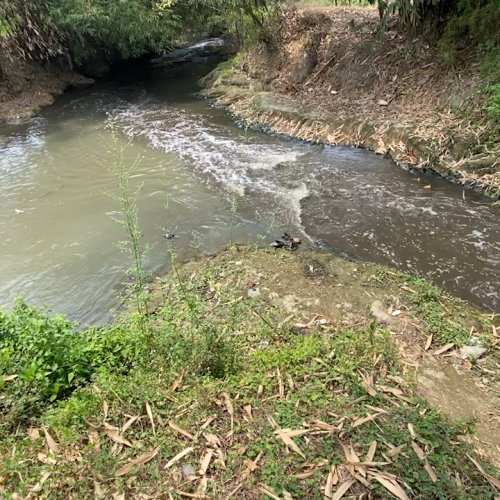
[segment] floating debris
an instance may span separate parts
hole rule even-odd
[[[281,237],[272,242],[270,246],[277,248],[282,248],[293,251],[297,249],[302,242],[299,237],[291,237],[288,233],[284,233]]]

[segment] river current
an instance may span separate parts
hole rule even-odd
[[[152,246],[145,259],[148,273],[165,273],[170,264],[170,248],[182,259],[213,252],[231,242],[270,242],[283,231],[302,234],[306,246],[341,252],[359,260],[385,264],[427,277],[450,292],[489,310],[500,311],[500,229],[498,212],[487,199],[435,177],[403,171],[390,160],[361,149],[333,147],[309,144],[238,127],[224,111],[195,96],[198,80],[212,68],[208,59],[167,68],[143,66],[130,67],[87,89],[69,91],[38,116],[17,125],[0,125],[0,306],[9,308],[18,294],[34,305],[45,305],[87,325],[108,322],[121,302],[121,290],[129,264],[127,256],[117,246],[125,236],[114,220],[121,208],[113,196],[118,186],[113,171],[113,136],[124,149],[127,166],[141,158],[131,178],[132,187],[140,189],[138,202],[143,243]],[[177,236],[168,242],[162,237],[166,231]]]

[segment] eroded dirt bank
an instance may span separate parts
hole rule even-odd
[[[472,48],[464,50],[456,67],[447,66],[438,50],[430,46],[424,38],[403,36],[394,25],[381,37],[377,30],[378,20],[376,11],[371,9],[309,9],[290,13],[282,29],[280,41],[274,49],[263,45],[241,54],[232,61],[224,64],[205,80],[205,94],[214,97],[244,122],[303,139],[337,145],[363,146],[381,154],[388,154],[399,164],[432,171],[463,184],[481,189],[494,198],[500,195],[499,141],[483,112],[484,99],[478,59]]]
[[[53,65],[45,67],[37,63],[19,59],[11,60],[4,56],[0,55],[0,122],[11,122],[32,116],[43,108],[52,104],[58,95],[62,94],[68,87],[89,85],[94,81],[67,69]]]

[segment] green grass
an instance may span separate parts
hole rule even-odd
[[[266,489],[281,497],[288,493],[294,498],[323,498],[322,490],[332,466],[336,465],[342,483],[349,478],[346,454],[351,446],[362,461],[375,440],[377,446],[372,461],[381,464],[362,468],[373,494],[383,499],[391,496],[375,478],[378,473],[391,474],[411,498],[494,498],[494,489],[466,456],[475,452],[459,437],[468,430],[466,424],[453,422],[414,395],[411,381],[406,381],[389,330],[372,325],[321,329],[313,326],[307,333],[296,333],[285,320],[289,313],[263,299],[241,299],[247,278],[237,262],[259,257],[261,250],[253,250],[179,269],[179,279],[173,276],[158,284],[156,310],[147,316],[149,334],[145,339],[136,317],[125,316],[116,326],[74,334],[71,324],[25,307],[0,317],[0,338],[17,335],[20,343],[9,343],[16,364],[1,364],[0,375],[19,374],[30,359],[38,359],[37,354],[59,352],[58,366],[63,366],[88,344],[93,361],[82,378],[52,399],[51,392],[23,377],[3,382],[0,405],[12,404],[24,391],[39,397],[34,407],[27,406],[24,415],[9,416],[2,412],[0,434],[0,492],[4,498],[34,494],[84,498],[121,493],[132,498],[144,495],[179,498],[177,490],[223,498],[236,487],[240,498],[246,495],[263,496]],[[438,292],[414,280],[416,305],[443,299]],[[206,471],[191,482],[182,476],[182,465],[190,464],[199,471],[201,460],[208,453],[211,458]],[[130,460],[157,449],[155,456],[119,477],[115,473]],[[292,438],[302,455],[290,449],[276,433],[302,430],[303,434]],[[417,443],[439,480],[434,483],[411,445]],[[45,341],[37,343],[19,332],[31,330],[35,318]],[[50,453],[44,434],[45,427],[58,445],[54,453]],[[291,255],[271,254],[278,265],[290,265]],[[188,449],[186,456],[165,470],[165,465],[179,452]],[[358,481],[350,491],[358,495],[367,489]],[[42,373],[55,364],[38,364]],[[115,443],[118,434],[127,440],[127,444]],[[394,447],[402,447],[400,454],[394,454]],[[131,425],[120,434],[126,421]],[[361,420],[378,413],[373,420]]]

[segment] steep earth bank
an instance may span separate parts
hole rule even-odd
[[[87,85],[91,84],[92,80],[84,77],[70,70],[53,65],[45,67],[38,63],[19,59],[11,60],[5,56],[0,55],[0,122],[10,122],[33,116],[42,108],[52,104],[57,96],[61,94],[69,87]]]
[[[459,52],[455,68],[446,65],[440,52],[428,44],[425,37],[410,37],[400,32],[395,25],[389,27],[382,37],[378,32],[378,18],[375,10],[364,8],[335,8],[291,11],[280,31],[274,48],[262,45],[245,52],[221,67],[205,79],[205,95],[214,97],[245,123],[259,126],[302,139],[332,144],[361,146],[392,157],[398,164],[435,172],[462,184],[481,189],[494,198],[500,196],[499,137],[483,112],[484,98],[477,53],[470,47]]]

